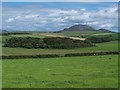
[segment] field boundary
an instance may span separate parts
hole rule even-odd
[[[50,58],[63,57],[67,57],[80,56],[91,56],[104,55],[109,55],[120,54],[120,51],[110,51],[108,52],[95,52],[81,53],[70,53],[62,55],[60,54],[52,54],[38,55],[22,55],[8,56],[2,56],[3,61],[5,59],[19,59],[32,58]]]

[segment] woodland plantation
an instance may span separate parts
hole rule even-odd
[[[86,47],[93,46],[93,44],[88,40],[83,41],[79,40],[75,40],[68,38],[53,37],[48,37],[41,39],[43,38],[38,38],[24,37],[16,37],[12,38],[6,41],[4,45],[6,47],[15,47],[30,48],[28,49],[32,48],[36,48],[34,49],[40,48],[45,49],[43,48],[47,48],[62,49],[68,49],[80,47]]]
[[[37,49],[38,48],[46,49],[44,48],[63,49],[67,49],[78,48],[87,47],[96,46],[92,43],[98,43],[111,41],[113,40],[109,37],[101,37],[103,38],[97,37],[93,37],[87,38],[87,39],[83,41],[79,40],[74,40],[69,38],[63,37],[52,37],[40,38],[24,37],[15,37],[11,38],[5,42],[4,47],[19,47],[31,49],[33,48]]]

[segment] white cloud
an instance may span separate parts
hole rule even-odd
[[[39,15],[37,14],[33,15],[26,15],[24,16],[27,20],[28,19],[39,17]]]
[[[18,14],[13,14],[17,12],[17,9],[16,11],[12,11],[12,14],[10,11],[5,13],[7,14],[3,17],[9,17],[4,19],[7,24],[9,25],[10,24],[14,25],[18,28],[24,29],[28,29],[35,30],[33,29],[39,30],[41,29],[48,30],[47,28],[51,29],[52,30],[60,30],[66,27],[68,27],[75,24],[86,24],[94,27],[98,29],[103,28],[107,29],[111,29],[115,27],[117,27],[117,8],[116,6],[107,8],[109,7],[100,10],[94,11],[86,10],[86,8],[76,9],[44,9],[36,9],[29,11],[31,10],[26,10],[22,11]],[[5,27],[6,23],[5,23],[3,23]],[[8,27],[11,28],[12,30],[12,27]],[[14,29],[16,29],[15,27]]]
[[[6,20],[6,22],[10,22],[14,21],[14,18],[10,18]]]
[[[64,19],[62,18],[53,18],[52,21],[57,23],[62,22],[64,22]]]
[[[21,20],[22,18],[22,16],[16,16],[15,19]]]
[[[117,7],[112,7],[114,8],[109,8],[102,10],[98,11],[97,13],[93,15],[94,17],[105,18],[111,18],[109,19],[113,18],[117,18],[118,16],[117,11]]]
[[[80,10],[85,11],[87,10],[84,8]]]
[[[98,27],[110,29],[112,26],[113,28],[113,25],[109,23],[108,23],[101,25]]]

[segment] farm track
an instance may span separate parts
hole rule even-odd
[[[74,37],[70,37],[59,35],[54,35],[50,34],[52,35],[48,34],[39,34],[41,35],[49,37],[62,37],[60,38],[64,37],[69,38],[75,40],[83,40],[83,41],[87,39],[85,38]]]

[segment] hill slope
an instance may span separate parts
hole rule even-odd
[[[78,24],[79,25],[75,25],[68,28],[62,29],[64,30],[58,31],[60,32],[73,31],[85,32],[89,31],[93,32],[91,31],[96,31],[106,33],[112,33],[112,31],[104,29],[101,29],[97,30],[90,26],[86,25]]]

